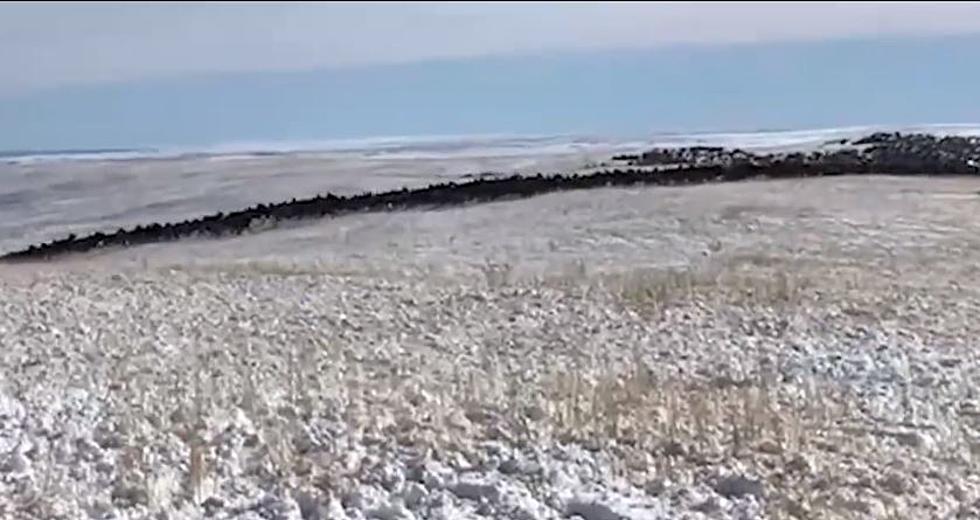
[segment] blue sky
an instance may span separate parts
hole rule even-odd
[[[282,4],[226,5],[106,4],[84,6],[15,4],[0,6],[0,66],[11,73],[0,88],[0,149],[190,146],[239,141],[270,141],[454,133],[567,133],[635,136],[660,131],[738,130],[884,124],[980,122],[980,4],[808,4],[765,4],[505,4],[501,7],[485,4]]]

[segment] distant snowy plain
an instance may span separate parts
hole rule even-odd
[[[346,194],[420,186],[484,172],[529,174],[579,171],[596,166],[616,154],[640,151],[653,147],[720,146],[763,152],[821,149],[880,130],[955,135],[980,135],[980,125],[923,125],[897,128],[868,126],[809,130],[680,134],[654,134],[644,139],[615,139],[575,136],[531,136],[509,135],[397,137],[296,142],[232,143],[196,148],[166,148],[134,150],[5,153],[0,160],[0,252],[67,236],[155,222],[181,220],[219,211],[233,211],[251,205],[312,196],[318,193]]]

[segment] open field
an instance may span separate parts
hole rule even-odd
[[[229,212],[259,203],[305,197],[318,193],[355,194],[365,191],[419,187],[435,182],[460,179],[465,174],[486,171],[529,174],[542,172],[575,170],[612,154],[606,148],[576,152],[543,153],[528,151],[502,156],[477,151],[459,156],[448,154],[421,156],[388,154],[376,158],[367,153],[297,153],[267,156],[227,156],[156,159],[65,161],[0,165],[0,176],[4,181],[0,188],[0,250],[7,251],[38,241],[61,238],[69,233],[81,234],[132,226],[150,221],[166,221],[198,216],[217,211]]]
[[[0,510],[4,518],[568,518],[970,518],[980,515],[980,360],[980,179],[848,177],[675,188],[601,189],[438,211],[350,216],[230,239],[155,245],[37,265],[0,266]]]

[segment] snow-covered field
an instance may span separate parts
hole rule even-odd
[[[833,147],[837,141],[866,135],[880,128],[870,126],[800,131],[739,133],[663,134],[643,139],[625,140],[554,136],[498,136],[394,138],[313,142],[241,143],[194,149],[168,149],[135,151],[4,154],[0,158],[0,252],[20,249],[30,244],[98,231],[110,231],[156,221],[181,220],[219,211],[234,211],[251,205],[311,196],[316,193],[348,194],[419,186],[489,171],[501,173],[551,173],[587,170],[619,153],[633,153],[653,147],[711,145],[765,152]],[[934,125],[896,129],[903,131],[923,131],[940,134],[980,135],[980,125]]]
[[[980,516],[980,353],[980,179],[844,178],[688,187],[592,190],[438,211],[350,216],[229,239],[154,245],[39,265],[0,266],[0,518],[583,518],[587,520],[703,518],[971,518]],[[582,152],[454,153],[425,158],[354,153],[113,161],[30,161],[3,166],[0,175],[16,180],[0,194],[2,250],[64,233],[176,218],[323,191],[354,191],[419,184],[485,169],[541,171],[583,167],[625,147],[598,145]]]

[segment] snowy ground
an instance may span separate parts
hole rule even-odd
[[[975,339],[980,337],[980,180],[863,177],[667,188],[593,190],[439,211],[351,216],[226,240],[156,245],[77,258],[54,264],[0,267],[0,518],[576,518],[973,518],[980,514],[980,360]],[[288,193],[240,192],[236,199],[274,200]],[[396,183],[430,174],[406,163]]]
[[[465,174],[491,170],[514,172],[561,171],[586,165],[592,156],[580,154],[447,158],[428,159],[387,157],[379,159],[366,158],[359,154],[300,155],[191,158],[183,159],[12,164],[0,165],[0,177],[5,181],[0,188],[0,251],[14,250],[32,243],[61,238],[72,232],[81,234],[149,223],[182,220],[220,211],[229,212],[257,204],[309,197],[316,193],[355,194],[370,190],[380,191],[459,179]]]

